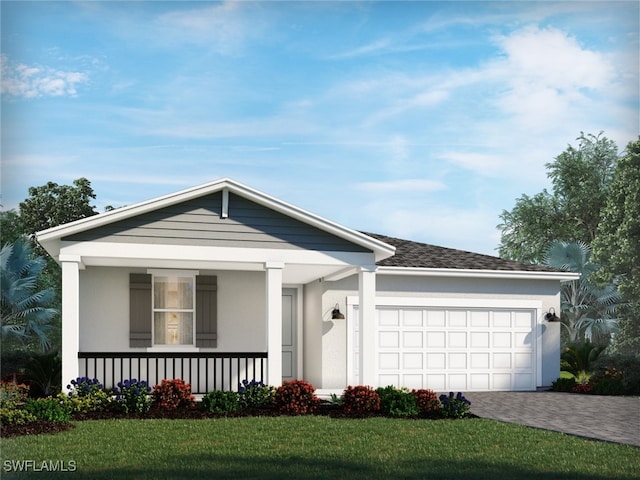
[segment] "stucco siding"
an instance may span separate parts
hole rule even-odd
[[[145,351],[145,348],[129,349],[129,272],[145,273],[143,270],[103,267],[89,267],[80,272],[80,352],[112,352]],[[223,352],[262,352],[266,350],[265,287],[265,276],[263,272],[213,271],[202,271],[201,274],[214,275],[218,276],[218,346],[214,351]]]
[[[66,237],[62,240],[71,242],[89,241],[200,246],[301,249],[323,251],[367,252],[364,248],[290,217],[234,194],[229,194],[228,218],[222,217],[222,192],[216,193],[195,199],[90,230]]]

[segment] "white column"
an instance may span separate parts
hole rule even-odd
[[[79,362],[78,358],[79,346],[79,331],[80,309],[79,305],[80,295],[79,271],[83,266],[79,258],[77,261],[61,261],[62,271],[62,351],[61,355],[62,363],[62,384],[63,392],[71,380],[79,377]]]
[[[359,287],[359,357],[359,383],[362,385],[367,385],[377,388],[375,349],[376,351],[376,333],[377,329],[375,319],[376,269],[375,265],[367,267],[362,267],[358,273]]]
[[[282,272],[285,264],[279,262],[265,262],[266,278],[266,321],[268,364],[268,384],[274,386],[280,386],[282,383]]]

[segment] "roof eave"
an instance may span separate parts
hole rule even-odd
[[[447,277],[468,278],[503,279],[553,280],[561,282],[576,280],[580,278],[580,274],[572,272],[534,271],[516,270],[493,270],[471,269],[439,268],[411,267],[397,267],[379,266],[377,272],[378,274],[387,275],[422,276]]]

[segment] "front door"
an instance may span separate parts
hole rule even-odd
[[[283,381],[297,379],[297,289],[284,288],[282,296],[282,377]]]

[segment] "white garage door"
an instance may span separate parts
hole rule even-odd
[[[536,384],[535,342],[536,309],[418,307],[414,306],[389,306],[379,305],[376,310],[376,366],[378,386],[392,385],[411,388],[428,388],[437,391],[535,390]],[[357,306],[353,308],[356,321],[351,322],[354,327],[353,367],[357,373],[359,357],[357,322]]]

